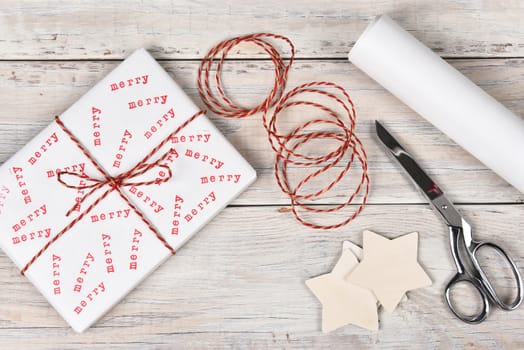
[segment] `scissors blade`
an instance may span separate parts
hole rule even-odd
[[[375,121],[376,127],[376,132],[379,138],[421,191],[436,210],[444,219],[448,225],[452,226],[461,227],[463,223],[463,219],[450,201],[445,197],[443,192],[440,188],[427,174],[418,164],[410,153],[406,151],[404,147],[397,141],[385,127],[377,121]]]

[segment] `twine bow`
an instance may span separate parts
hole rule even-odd
[[[83,173],[71,172],[67,171],[58,173],[57,181],[66,187],[79,190],[85,189],[89,189],[91,190],[87,193],[71,207],[66,214],[67,217],[92,194],[97,190],[106,185],[110,185],[115,190],[118,188],[128,186],[143,186],[159,184],[169,181],[172,177],[172,172],[168,165],[160,164],[172,153],[174,153],[174,149],[169,149],[163,156],[153,163],[139,165],[126,172],[113,177],[107,176],[103,179],[91,177]],[[144,174],[151,175],[145,173],[156,167],[162,168],[166,170],[167,174],[166,176],[158,177],[152,180],[144,181],[129,181]],[[68,181],[63,178],[66,174],[66,178],[70,177],[88,181],[89,184],[82,185],[80,184],[77,185],[68,183]]]
[[[176,134],[194,120],[205,113],[205,111],[199,111],[183,123],[174,131],[165,138],[131,169],[115,176],[110,176],[102,167],[91,155],[84,146],[71,132],[56,115],[54,120],[69,137],[86,157],[102,175],[101,179],[74,172],[60,172],[57,177],[58,182],[68,188],[77,189],[90,189],[65,215],[69,216],[75,208],[98,190],[109,184],[109,187],[83,211],[42,247],[30,260],[20,272],[23,276],[28,268],[55,242],[63,235],[67,232],[113,191],[116,191],[120,196],[147,226],[164,246],[173,254],[175,254],[175,250],[162,236],[157,229],[147,218],[129,199],[122,191],[122,187],[127,186],[138,186],[160,184],[169,181],[172,177],[171,169],[166,164],[160,164],[173,152],[173,148],[169,150],[156,161],[149,163],[150,158],[154,155]],[[165,177],[159,177],[149,180],[138,181],[137,178],[156,167],[164,168],[167,172]],[[65,176],[89,180],[89,184],[81,185],[69,184],[65,178]]]

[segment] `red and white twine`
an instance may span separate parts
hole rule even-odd
[[[261,112],[263,124],[270,144],[276,155],[274,167],[277,182],[282,191],[289,196],[293,213],[297,220],[306,226],[317,229],[334,229],[347,224],[357,217],[366,203],[369,191],[369,179],[366,153],[361,142],[355,134],[356,114],[352,100],[344,88],[331,82],[319,81],[301,85],[284,94],[288,72],[293,62],[295,51],[293,43],[286,37],[274,34],[258,33],[222,41],[208,52],[200,64],[198,71],[198,87],[201,98],[207,107],[217,115],[235,119],[244,118]],[[80,142],[65,126],[57,116],[56,122],[100,173],[103,179],[94,178],[72,172],[63,172],[59,174],[58,181],[67,188],[82,189],[89,189],[88,193],[81,199],[81,203],[105,185],[109,187],[83,211],[40,249],[21,270],[22,276],[49,247],[72,228],[107,196],[115,190],[171,253],[175,251],[146,217],[123,193],[121,187],[133,185],[150,185],[169,180],[172,176],[170,168],[160,163],[170,151],[156,161],[148,163],[153,156],[176,134],[205,112],[200,111],[187,120],[149,152],[144,158],[128,171],[114,177],[110,176],[97,162]],[[268,54],[274,65],[275,78],[272,89],[264,101],[254,108],[244,108],[239,106],[226,96],[221,79],[222,66],[227,55],[235,46],[246,42],[251,43],[258,46]],[[361,170],[360,181],[353,192],[349,194],[342,204],[321,208],[307,202],[321,197],[342,181],[357,161]],[[304,106],[324,113],[328,117],[309,120],[296,127],[290,134],[284,135],[278,131],[277,120],[286,109],[296,106]],[[363,198],[352,214],[334,224],[320,224],[309,221],[302,216],[301,210],[318,214],[338,211],[350,205],[360,193]],[[299,151],[303,146],[315,140],[325,141],[334,139],[339,145],[336,149],[319,156],[310,156]],[[336,175],[333,180],[320,189],[307,193],[302,193],[303,188],[314,179],[333,169]],[[294,186],[290,183],[288,173],[290,165],[297,167],[318,168],[302,178]],[[166,168],[167,178],[145,181],[132,181],[154,167]],[[287,65],[278,50],[269,40],[279,40],[288,44],[291,50]],[[302,95],[314,95],[329,99],[342,113],[322,103],[298,98]],[[91,181],[88,185],[71,185],[64,181],[63,176],[83,177]],[[330,131],[307,131],[309,127],[327,126]],[[210,74],[214,67],[215,90],[211,89]],[[65,215],[69,216],[74,207]]]
[[[282,191],[289,196],[293,213],[297,220],[306,226],[317,229],[334,229],[347,224],[356,218],[366,204],[369,192],[369,179],[366,153],[360,140],[355,134],[356,113],[352,100],[344,88],[331,82],[321,81],[303,84],[284,94],[288,73],[293,62],[295,51],[293,43],[284,36],[266,33],[259,33],[234,38],[220,42],[208,52],[200,63],[197,82],[200,95],[205,105],[218,116],[236,119],[244,118],[261,112],[263,124],[270,144],[276,155],[274,168],[277,182]],[[268,55],[273,63],[275,77],[272,89],[262,103],[252,108],[244,108],[236,104],[226,96],[221,77],[222,67],[229,52],[240,43],[250,43],[258,46]],[[356,162],[361,170],[361,178],[354,191],[347,196],[342,204],[329,206],[325,208],[307,203],[324,195],[343,180]],[[307,107],[324,114],[327,118],[318,118],[305,121],[288,134],[284,135],[277,129],[277,120],[284,110],[296,106]],[[304,218],[303,212],[311,212],[317,214],[335,212],[339,211],[352,204],[360,193],[361,201],[352,214],[332,224],[320,224]],[[334,150],[318,156],[310,156],[300,150],[309,142],[335,140],[339,146]],[[334,179],[318,190],[303,194],[305,185],[321,175],[325,175],[335,173]],[[296,185],[291,185],[288,172],[290,166],[312,168],[318,168],[300,179]],[[291,53],[287,65],[279,52],[269,40],[284,41],[290,48]],[[310,100],[312,96],[328,99],[329,105]],[[328,131],[307,131],[320,126],[327,127]],[[214,89],[209,81],[213,70]],[[334,104],[337,108],[328,107]]]
[[[135,213],[170,253],[174,255],[176,251],[165,239],[157,229],[150,221],[128,198],[122,191],[122,187],[129,186],[146,186],[166,182],[171,179],[172,175],[170,168],[162,163],[172,150],[170,149],[154,162],[149,162],[164,145],[194,120],[205,113],[205,111],[199,111],[185,121],[151,150],[147,153],[143,159],[135,164],[131,169],[116,176],[110,176],[76,137],[63,123],[58,116],[55,116],[55,122],[99,172],[102,178],[92,177],[86,175],[73,172],[60,172],[57,179],[61,184],[68,188],[79,189],[90,189],[81,199],[78,203],[82,203],[99,189],[107,186],[108,188],[100,195],[84,210],[61,230],[38,251],[26,264],[19,273],[24,276],[26,272],[47,250],[51,245],[68,232],[111,193],[115,191]],[[139,181],[132,181],[155,167],[159,167],[167,170],[167,176],[163,178],[156,178],[151,180]],[[71,185],[63,179],[64,175],[80,178],[88,180],[90,184],[82,185]],[[66,213],[66,217],[70,215],[77,203]]]

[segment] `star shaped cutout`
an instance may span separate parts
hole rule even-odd
[[[355,253],[359,252],[360,248],[349,243],[344,243],[342,254],[339,260],[333,269],[331,273],[326,274],[307,280],[306,285],[320,301],[323,307],[322,312],[322,332],[329,332],[347,324],[353,324],[371,330],[378,330],[377,300],[372,292],[365,288],[349,283],[345,280],[345,276],[353,270],[358,263]]]
[[[363,234],[363,261],[345,277],[348,282],[367,288],[372,291],[387,312],[393,311],[407,291],[421,287],[430,286],[432,282],[417,260],[418,250],[418,233],[414,232],[391,240],[366,229]]]

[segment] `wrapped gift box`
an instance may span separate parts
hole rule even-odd
[[[25,275],[75,330],[81,333],[105,313],[172,254],[148,223],[153,226],[169,246],[177,250],[250,184],[256,179],[253,169],[204,115],[197,117],[175,135],[169,135],[199,110],[172,79],[144,49],[139,49],[130,56],[59,117],[63,125],[82,145],[107,174],[114,178],[133,168],[162,140],[168,138],[168,142],[152,155],[150,163],[159,163],[119,187],[122,195],[109,184],[102,185],[89,195],[90,187],[105,178],[56,120],[0,167],[0,246],[21,270],[33,259]],[[79,220],[37,257],[47,243],[79,216]],[[95,205],[86,215],[80,216],[90,205]],[[94,203],[107,190],[107,196]],[[123,199],[122,194],[131,202],[132,207]]]

